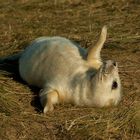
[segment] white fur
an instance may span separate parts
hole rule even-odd
[[[19,69],[21,77],[25,80],[28,84],[37,86],[43,88],[43,92],[40,92],[40,100],[44,108],[44,114],[48,111],[53,111],[53,104],[65,102],[69,102],[78,105],[97,106],[101,107],[111,105],[116,105],[119,101],[121,97],[120,86],[120,81],[118,73],[117,66],[113,68],[112,72],[109,73],[106,81],[99,80],[100,75],[103,73],[100,67],[102,64],[100,57],[100,52],[104,42],[106,38],[106,27],[104,27],[101,32],[101,36],[97,44],[88,51],[82,48],[71,41],[65,38],[61,37],[43,37],[39,38],[32,42],[30,46],[26,48],[21,57],[19,61]],[[118,83],[118,89],[114,90],[111,90],[111,86],[114,79],[116,79]],[[107,69],[113,66],[113,61],[105,62],[110,65]],[[55,95],[54,97],[48,96],[49,95]],[[57,91],[58,95],[54,94]],[[112,102],[110,105],[110,101]],[[47,101],[49,104],[48,106]]]

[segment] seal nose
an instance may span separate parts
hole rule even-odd
[[[105,60],[104,67],[105,71],[108,71],[108,73],[112,72],[113,70],[117,68],[117,62],[113,60],[107,60],[106,62]]]
[[[116,62],[112,60],[108,60],[104,62],[104,65],[107,67],[109,67],[113,65],[114,66],[116,66]]]
[[[117,64],[116,61],[113,61],[113,66],[115,66],[116,68]]]

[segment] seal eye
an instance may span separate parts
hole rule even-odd
[[[118,83],[115,81],[113,81],[112,85],[112,89],[116,89],[118,87]]]

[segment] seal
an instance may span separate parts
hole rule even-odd
[[[108,60],[104,62],[101,61],[100,53],[106,39],[107,33],[107,29],[105,25],[102,29],[99,39],[95,45],[91,47],[87,50],[83,48],[79,45],[74,42],[67,39],[63,37],[42,37],[38,38],[31,43],[20,55],[16,55],[19,59],[19,72],[21,77],[25,81],[30,85],[37,86],[41,88],[39,95],[41,103],[44,109],[43,111],[45,114],[49,111],[53,110],[55,104],[64,103],[70,103],[81,106],[95,106],[100,107],[116,105],[118,104],[121,98],[121,84],[118,71],[118,67],[117,62],[112,60]]]

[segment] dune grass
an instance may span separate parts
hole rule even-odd
[[[63,139],[82,140],[86,139],[107,140],[121,139],[126,140],[136,140],[140,139],[140,89],[140,64],[139,66],[140,58],[140,26],[140,5],[139,1],[129,0],[130,1],[122,0],[117,1],[111,0],[106,1],[104,0],[81,0],[83,1],[75,0],[50,0],[46,1],[42,0],[24,0],[18,1],[2,0],[0,6],[0,26],[1,24],[0,33],[0,56],[5,56],[22,51],[34,38],[41,36],[63,36],[73,40],[79,43],[86,48],[94,44],[103,25],[108,25],[108,36],[102,54],[103,59],[114,59],[118,61],[123,90],[123,97],[121,103],[116,107],[98,109],[100,108],[94,108],[78,107],[67,104],[65,105],[56,106],[54,112],[48,113],[45,117],[42,113],[38,98],[38,94],[39,90],[28,86],[19,77],[18,73],[15,73],[17,67],[0,65],[0,139],[6,140],[10,139],[15,140],[25,139],[38,140],[48,140]]]

